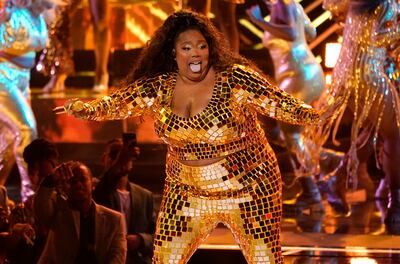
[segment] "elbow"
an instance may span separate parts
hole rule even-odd
[[[295,41],[299,36],[299,34],[297,30],[292,29],[288,31],[287,37],[288,39],[287,40],[291,41]]]
[[[308,30],[307,33],[306,37],[308,42],[309,42],[313,41],[316,37],[317,36],[317,32],[316,32],[315,28]]]

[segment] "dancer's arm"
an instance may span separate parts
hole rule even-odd
[[[63,111],[78,118],[97,121],[106,120],[112,120],[123,119],[130,117],[140,116],[145,114],[150,111],[156,99],[158,89],[162,83],[163,75],[159,75],[153,78],[144,78],[137,81],[125,88],[120,89],[110,95],[101,97],[101,98],[88,102],[74,101],[67,102],[62,110]],[[54,110],[57,114],[59,108]]]
[[[268,32],[278,38],[284,39],[288,41],[294,41],[298,37],[298,33],[295,27],[295,23],[294,19],[290,16],[287,17],[285,23],[287,24],[278,24],[270,22],[265,21],[262,16],[260,6],[256,5],[246,10],[252,22],[259,26],[263,30]]]
[[[301,15],[299,16],[303,19],[303,23],[306,37],[307,41],[311,41],[315,39],[317,35],[317,33],[316,29],[312,24],[309,18],[305,12],[303,8],[300,4],[296,2],[295,5],[297,9],[297,12]]]
[[[259,112],[265,115],[276,119],[285,122],[298,125],[314,124],[318,122],[320,118],[319,111],[306,104],[280,89],[274,85],[272,83],[267,77],[247,67],[237,65],[234,67],[232,75],[230,78],[230,84],[233,89],[233,96],[235,101],[240,104],[255,108]]]

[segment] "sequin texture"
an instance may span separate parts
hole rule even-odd
[[[171,108],[171,102],[177,74],[173,72],[137,81],[129,87],[97,100],[85,103],[82,118],[94,120],[117,119],[149,113],[154,117],[156,133],[169,145],[166,163],[167,177],[155,235],[155,251],[153,263],[186,263],[197,248],[219,222],[226,224],[231,230],[242,249],[248,263],[283,263],[280,246],[281,194],[281,180],[276,158],[256,118],[257,112],[294,124],[312,124],[318,121],[320,115],[317,111],[274,86],[266,77],[245,66],[235,65],[225,71],[217,73],[212,98],[204,110],[192,117],[182,117],[174,114]],[[204,166],[189,166],[182,164],[182,160],[201,160],[220,157],[220,161]]]

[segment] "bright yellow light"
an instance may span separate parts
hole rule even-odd
[[[167,19],[168,18],[168,14],[161,9],[156,7],[154,7],[152,3],[148,3],[147,5],[149,8],[150,13],[157,17],[161,20],[163,21]]]
[[[326,11],[323,13],[314,20],[311,23],[312,26],[316,28],[330,18],[330,12],[328,11]]]
[[[325,82],[327,85],[331,85],[332,81],[332,75],[333,74],[329,73],[325,75]]]
[[[239,23],[243,26],[245,27],[258,37],[261,39],[263,38],[263,31],[260,30],[249,21],[245,19],[241,18],[243,19],[239,19]]]
[[[327,43],[325,47],[325,66],[328,68],[333,68],[335,65],[338,59],[340,53],[341,45],[340,43]]]
[[[373,259],[366,257],[357,257],[355,258],[351,258],[350,260],[350,264],[377,264],[377,261],[374,259]]]

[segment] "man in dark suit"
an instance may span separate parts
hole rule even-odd
[[[38,263],[48,263],[67,264],[71,263],[110,264],[124,264],[126,260],[126,246],[125,225],[123,217],[120,213],[97,204],[92,199],[92,176],[88,167],[79,162],[69,162],[63,164],[52,174],[44,178],[38,189],[33,202],[34,213],[38,221],[48,227],[49,231],[46,245]]]
[[[127,256],[127,263],[144,264],[151,263],[153,252],[153,236],[155,228],[155,214],[153,206],[154,202],[153,195],[150,191],[140,186],[129,181],[128,176],[133,167],[133,160],[138,156],[140,151],[136,143],[136,137],[132,135],[123,140],[119,139],[115,139],[108,142],[106,149],[103,155],[103,162],[105,169],[105,173],[98,183],[94,192],[94,199],[98,203],[122,213],[125,217],[126,222],[128,255]]]

